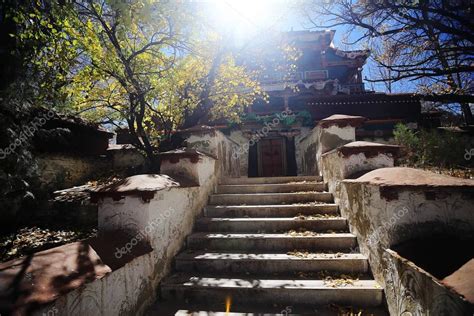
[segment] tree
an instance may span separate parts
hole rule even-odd
[[[40,12],[45,20],[50,18],[56,11],[49,6],[42,6],[35,1],[21,1],[5,0],[0,3],[0,139],[0,207],[2,211],[2,220],[5,224],[18,221],[17,213],[24,202],[29,201],[38,194],[38,186],[34,183],[38,173],[35,157],[31,154],[30,138],[24,137],[23,128],[30,123],[32,118],[31,111],[36,99],[37,100],[52,107],[54,99],[47,88],[39,98],[39,83],[44,82],[44,74],[39,73],[33,63],[24,63],[25,59],[30,61],[45,44],[43,37],[34,38],[25,45],[20,44],[19,37],[22,33],[22,24],[30,15]],[[14,226],[3,225],[0,230],[10,229]],[[43,25],[34,25],[34,29],[45,29]],[[21,39],[26,41],[25,36]],[[16,145],[20,141],[20,145]]]
[[[314,26],[326,28],[341,26],[346,26],[356,37],[354,43],[363,43],[370,44],[387,42],[392,54],[397,56],[396,60],[381,58],[374,59],[377,64],[388,71],[383,77],[369,80],[376,82],[395,82],[406,80],[418,82],[422,78],[427,85],[419,85],[419,91],[425,95],[424,100],[460,103],[466,123],[472,124],[472,113],[467,103],[474,102],[472,75],[474,68],[474,44],[473,40],[474,28],[473,8],[470,1],[458,1],[454,3],[440,0],[400,1],[378,0],[365,1],[359,0],[337,0],[329,2],[315,2],[309,17]],[[322,23],[317,21],[327,21]]]
[[[369,67],[369,73],[372,80],[383,83],[387,92],[392,93],[394,90],[394,86],[393,77],[394,73],[390,67],[398,63],[400,58],[400,51],[399,47],[395,43],[388,41],[372,41],[369,46],[371,53],[371,60],[375,61],[375,67]],[[380,66],[381,64],[388,65],[389,67]]]
[[[179,2],[166,2],[150,0],[116,1],[100,1],[84,0],[58,6],[62,14],[54,16],[54,22],[34,12],[19,20],[24,30],[16,38],[27,46],[37,38],[50,37],[48,44],[39,48],[32,61],[42,72],[52,74],[53,78],[42,84],[57,82],[54,86],[47,86],[57,91],[63,110],[74,110],[86,117],[105,123],[120,125],[126,124],[134,140],[134,145],[145,152],[154,166],[156,151],[161,139],[168,137],[174,129],[201,121],[203,115],[212,112],[213,116],[225,115],[233,117],[261,93],[253,73],[236,64],[231,53],[200,47],[199,43],[207,40],[210,47],[218,47],[219,39],[215,36],[204,37],[196,35],[194,26],[200,22],[192,17],[188,6]],[[38,29],[36,25],[45,25],[46,29]]]

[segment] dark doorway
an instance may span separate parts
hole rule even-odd
[[[259,167],[259,176],[267,177],[284,176],[286,173],[286,149],[285,143],[283,138],[271,138],[260,140],[258,144]]]
[[[295,176],[297,172],[294,137],[289,137],[276,136],[267,138],[261,139],[254,146],[250,146],[248,157],[248,176],[253,177],[291,176]]]
[[[296,155],[295,150],[296,152],[294,137],[287,137],[286,140],[286,176],[296,176],[297,174],[297,168]]]

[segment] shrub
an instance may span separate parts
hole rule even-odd
[[[405,125],[401,124],[397,124],[394,130],[394,134],[396,142],[403,147],[404,161],[407,164],[417,166],[431,166],[443,168],[450,168],[462,166],[467,166],[473,162],[465,159],[465,152],[472,147],[472,141],[469,136],[448,131],[442,131],[434,129],[424,129],[417,132],[410,129]]]
[[[398,144],[402,146],[402,155],[408,164],[413,165],[417,164],[420,158],[416,149],[419,148],[420,140],[416,132],[410,129],[404,124],[398,123],[395,127],[393,132],[395,140]]]

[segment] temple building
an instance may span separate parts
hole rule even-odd
[[[269,102],[258,101],[247,109],[240,126],[229,129],[221,125],[222,130],[227,132],[231,138],[241,145],[246,143],[251,144],[239,152],[241,163],[241,174],[251,176],[290,176],[304,173],[302,162],[302,153],[298,151],[299,145],[320,120],[337,114],[342,115],[361,116],[367,119],[356,131],[357,140],[368,140],[388,143],[393,140],[392,130],[399,121],[416,127],[421,118],[421,107],[419,99],[412,94],[387,94],[366,90],[362,76],[362,70],[370,53],[368,50],[344,51],[337,49],[333,44],[334,30],[328,31],[294,31],[283,34],[285,42],[298,50],[300,55],[296,62],[296,71],[287,74],[273,70],[266,71],[261,78],[262,86],[269,96]]]

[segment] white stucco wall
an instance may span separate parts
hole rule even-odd
[[[391,153],[380,153],[374,156],[367,157],[364,153],[353,154],[346,157],[337,149],[335,149],[322,155],[321,159],[322,173],[324,181],[327,184],[329,192],[334,193],[335,202],[338,203],[340,196],[340,182],[354,174],[365,171],[394,166],[394,159]]]
[[[385,152],[374,144],[363,150],[346,151],[346,156],[342,155],[340,147],[320,156],[324,146],[318,147],[318,160],[323,177],[340,208],[341,215],[348,219],[350,229],[357,237],[360,251],[368,257],[374,277],[384,288],[390,315],[466,315],[471,307],[462,297],[445,286],[438,280],[415,264],[401,257],[389,248],[404,242],[427,236],[450,234],[455,236],[472,237],[474,230],[474,202],[472,192],[474,181],[456,179],[414,169],[404,168],[392,168],[394,159],[391,153],[393,146]],[[352,132],[333,129],[329,138],[335,135],[343,141],[352,138]],[[360,171],[376,169],[359,179],[347,180],[347,177]],[[327,145],[327,150],[334,149]]]
[[[349,126],[340,127],[336,125],[332,125],[327,127],[316,127],[316,132],[318,140],[318,145],[316,154],[316,158],[318,166],[319,175],[322,175],[321,156],[325,153],[338,147],[356,140],[355,135],[355,127],[348,125]]]
[[[424,310],[424,314],[436,315],[437,308],[443,304],[436,300],[446,299],[445,304],[451,304],[452,296],[446,295],[437,299],[428,295],[429,291],[435,291],[435,287],[441,287],[445,289],[436,289],[446,294],[450,290],[431,282],[419,287],[419,291],[415,297],[406,298],[402,288],[410,285],[404,282],[412,282],[407,279],[397,279],[396,275],[401,276],[407,267],[396,263],[398,260],[393,256],[386,253],[386,249],[403,242],[426,236],[441,235],[447,232],[452,235],[461,236],[470,236],[474,230],[474,201],[455,187],[442,189],[435,189],[436,195],[435,199],[427,198],[426,192],[433,192],[433,188],[406,187],[393,189],[394,195],[384,196],[383,191],[391,188],[355,180],[342,180],[339,204],[342,216],[347,218],[351,230],[357,237],[361,252],[368,257],[371,268],[375,278],[385,289],[390,315],[399,315],[405,311],[410,311],[415,315],[420,308]],[[424,274],[418,274],[415,278],[427,280]],[[463,304],[460,300],[456,305]],[[452,315],[464,315],[453,313]]]
[[[248,162],[249,152],[248,154],[249,139],[239,130],[233,130],[230,134],[229,138],[235,142],[235,146],[232,150],[233,155],[238,156],[240,161],[239,166],[240,170],[240,174],[243,178],[248,176]]]
[[[213,173],[215,160],[210,158],[202,160],[196,164],[202,185],[193,187],[171,187],[158,191],[150,201],[146,202],[139,196],[125,196],[122,200],[114,201],[110,196],[99,201],[99,234],[111,234],[115,231],[126,231],[130,236],[132,246],[134,237],[141,233],[141,240],[147,240],[153,248],[152,252],[138,257],[124,266],[110,273],[103,278],[87,284],[82,288],[63,295],[52,304],[36,312],[37,316],[54,309],[61,315],[134,315],[141,314],[147,306],[156,300],[157,295],[156,291],[159,281],[170,272],[172,259],[182,248],[186,238],[192,231],[195,219],[207,203],[208,195],[213,191],[218,179],[217,174]]]
[[[241,173],[241,167],[240,156],[233,155],[233,148],[238,145],[235,141],[231,139],[218,130],[210,130],[207,132],[203,132],[187,135],[186,138],[187,147],[207,153],[215,157],[219,160],[218,166],[220,174],[230,177],[240,177]]]
[[[184,245],[185,239],[192,231],[195,219],[207,203],[208,197],[214,190],[221,176],[235,173],[239,163],[231,159],[230,142],[222,133],[215,135],[191,136],[189,140],[206,148],[208,153],[215,155],[218,160],[204,155],[198,162],[192,163],[186,157],[182,164],[184,173],[189,177],[196,176],[200,185],[191,187],[172,187],[160,188],[149,201],[145,201],[137,194],[128,195],[122,192],[125,197],[115,202],[110,196],[99,200],[99,234],[108,234],[113,237],[113,231],[125,231],[133,237],[140,233],[153,249],[150,253],[137,257],[130,262],[99,279],[63,295],[47,306],[34,312],[33,315],[47,315],[52,312],[56,315],[140,315],[156,300],[159,281],[170,272],[172,260]],[[180,162],[171,169],[179,168]]]
[[[317,167],[316,155],[319,141],[318,136],[318,131],[317,127],[312,129],[307,128],[299,135],[295,139],[297,170],[297,175],[314,175],[319,174]]]

